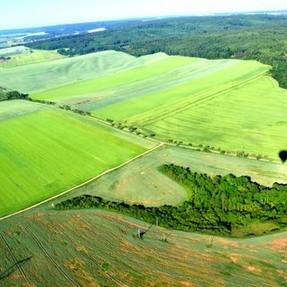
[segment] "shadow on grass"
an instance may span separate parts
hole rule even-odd
[[[285,163],[287,160],[287,151],[285,150],[283,150],[279,152],[279,156],[282,162]]]

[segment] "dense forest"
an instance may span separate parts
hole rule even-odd
[[[51,49],[57,49],[61,53],[70,56],[83,54],[110,49],[123,51],[137,56],[154,53],[161,51],[173,55],[180,55],[202,57],[212,59],[223,58],[254,59],[273,66],[272,74],[279,82],[281,86],[287,88],[287,16],[255,15],[235,15],[231,16],[203,17],[193,17],[171,18],[158,20],[144,21],[129,21],[117,22],[109,26],[106,32],[93,33],[50,39],[52,40],[41,41],[29,44],[30,48]]]
[[[233,175],[219,176],[211,177],[205,174],[192,173],[189,168],[182,167],[171,164],[167,164],[159,168],[162,172],[184,186],[187,190],[189,199],[179,206],[146,207],[141,205],[131,205],[121,202],[116,202],[106,201],[101,198],[88,195],[81,196],[56,204],[56,209],[62,210],[78,208],[99,208],[111,210],[125,214],[153,224],[158,220],[159,225],[164,227],[187,231],[198,231],[213,234],[228,235],[242,237],[250,235],[259,235],[285,227],[287,227],[287,185],[274,184],[272,188],[266,187],[253,182],[249,177],[236,177]]]

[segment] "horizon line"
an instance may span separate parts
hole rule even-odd
[[[81,24],[98,23],[105,22],[124,21],[128,21],[148,19],[160,19],[169,18],[200,17],[217,17],[221,16],[240,15],[250,14],[255,15],[273,13],[287,13],[287,8],[282,10],[255,10],[224,12],[217,12],[201,13],[189,14],[169,15],[147,16],[141,16],[117,18],[108,18],[100,20],[89,20],[81,22],[67,22],[63,23],[47,24],[31,26],[10,28],[3,28],[5,29],[0,28],[0,32],[19,31],[23,31],[33,29],[40,29],[52,27],[74,25]]]

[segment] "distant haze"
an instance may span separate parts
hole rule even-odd
[[[19,28],[49,25],[57,24],[118,19],[142,17],[147,17],[175,15],[206,15],[216,13],[253,11],[280,10],[287,10],[287,0],[213,0],[116,0],[83,0],[79,1],[63,0],[51,0],[47,1],[43,0],[0,0],[0,29]]]

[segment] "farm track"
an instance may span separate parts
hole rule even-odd
[[[113,168],[109,169],[94,177],[84,182],[65,191],[57,195],[40,202],[32,206],[19,211],[9,215],[0,218],[0,222],[4,220],[23,213],[40,206],[51,201],[69,193],[94,181],[95,180],[105,175],[121,168],[138,159],[144,156],[165,145],[166,144],[162,142],[154,141],[159,143],[158,145],[148,150],[143,153],[138,155],[127,161]]]
[[[11,248],[9,245],[9,244],[5,237],[2,233],[0,233],[0,237],[4,243],[15,265],[22,276],[27,283],[30,284],[30,282],[27,275],[26,274],[22,266],[18,262],[18,261]]]
[[[46,249],[42,243],[30,228],[26,226],[25,229],[28,235],[29,234],[30,234],[33,240],[42,252],[51,262],[56,268],[67,280],[71,285],[68,286],[74,286],[81,287],[81,285],[80,285],[68,274],[67,273],[53,258]]]
[[[144,113],[142,115],[138,115],[127,120],[132,124],[135,124],[140,121],[142,126],[153,124],[153,123],[164,119],[176,113],[182,112],[188,109],[192,106],[196,105],[197,106],[208,101],[218,97],[218,96],[225,95],[226,93],[235,89],[241,88],[258,79],[266,74],[266,72],[263,72],[249,79],[221,90],[213,92],[213,93],[204,97],[201,96],[202,92],[194,99],[181,100],[178,104],[174,104],[164,107],[160,107],[158,112],[154,112],[152,116],[148,114],[146,118],[142,117]]]

